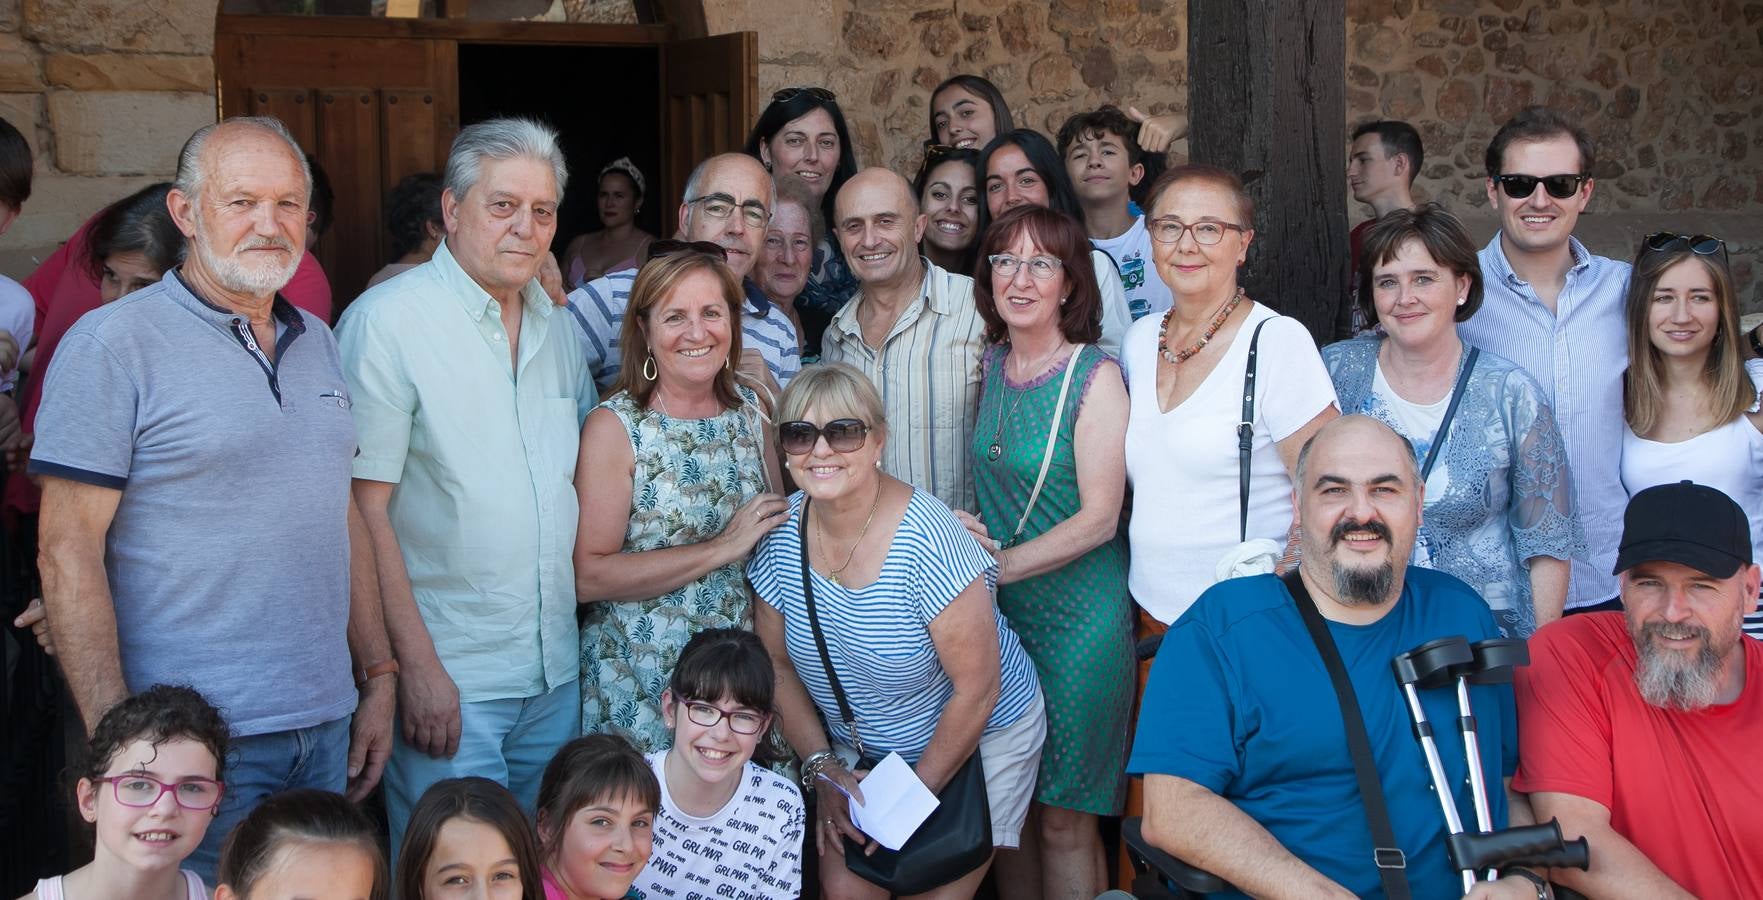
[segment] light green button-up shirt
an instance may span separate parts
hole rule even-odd
[[[442,242],[430,261],[367,291],[349,307],[336,329],[349,385],[359,448],[353,467],[354,478],[395,483],[389,510],[418,607],[440,658],[466,702],[531,697],[576,680],[580,670],[572,555],[579,512],[573,482],[582,422],[598,398],[572,332],[536,281],[524,288],[518,366],[513,366],[498,303],[469,277]]]

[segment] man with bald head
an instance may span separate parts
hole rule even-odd
[[[739,152],[711,156],[691,172],[678,213],[680,239],[691,242],[707,242],[722,248],[728,267],[742,282],[747,299],[740,316],[743,333],[743,352],[738,368],[750,383],[764,384],[775,396],[800,369],[801,357],[797,331],[789,315],[772,303],[752,277],[777,198],[770,173],[755,158]],[[621,368],[619,337],[632,285],[642,264],[600,277],[571,292],[567,301],[591,372],[602,387],[609,387]],[[658,242],[649,249],[650,257],[678,247],[671,242]]]
[[[389,750],[395,666],[382,622],[372,557],[349,494],[356,435],[337,345],[322,319],[294,307],[279,295],[303,257],[310,178],[303,154],[279,120],[239,117],[197,130],[182,150],[167,206],[187,242],[186,259],[159,282],[85,315],[65,334],[46,382],[29,472],[43,478],[40,559],[48,623],[69,684],[88,729],[124,696],[162,682],[190,684],[225,713],[235,738],[222,774],[228,790],[190,866],[211,880],[220,844],[235,823],[268,794],[297,786],[366,794]]]
[[[859,289],[830,322],[823,338],[823,361],[847,363],[867,374],[883,398],[889,428],[881,466],[891,474],[931,493],[956,510],[974,510],[975,497],[968,471],[969,447],[979,390],[984,324],[974,303],[972,278],[942,269],[917,252],[927,221],[907,180],[889,170],[871,167],[850,178],[837,194],[833,228]]]
[[[1407,441],[1375,419],[1354,414],[1329,423],[1306,443],[1299,456],[1294,494],[1303,536],[1303,563],[1295,574],[1236,578],[1212,586],[1169,628],[1150,675],[1128,771],[1146,776],[1145,838],[1170,854],[1215,873],[1249,896],[1382,897],[1379,862],[1405,858],[1405,878],[1416,897],[1458,896],[1462,882],[1447,858],[1445,825],[1390,662],[1397,655],[1435,638],[1460,635],[1472,642],[1499,636],[1489,608],[1469,587],[1448,574],[1407,565],[1421,517],[1423,488]],[[1357,700],[1388,808],[1395,844],[1377,854],[1360,798],[1336,692],[1298,604],[1313,603],[1339,652]],[[1485,772],[1509,777],[1517,764],[1514,706],[1510,684],[1472,687]],[[1462,753],[1444,752],[1443,763],[1465,821],[1475,822]],[[1479,886],[1473,897],[1536,898],[1539,893],[1528,875],[1515,872],[1495,884]],[[1422,701],[1433,723],[1453,722],[1459,714],[1452,691],[1424,691]],[[1496,828],[1506,825],[1509,799],[1496,789],[1489,798]],[[1529,810],[1513,806],[1514,819],[1528,822]]]

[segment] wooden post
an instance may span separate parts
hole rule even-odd
[[[1345,201],[1345,136],[1344,65],[1346,20],[1344,0],[1188,0],[1190,157],[1193,161],[1217,165],[1240,174],[1256,204],[1256,231],[1242,279],[1249,296],[1303,322],[1321,346],[1335,339],[1335,316],[1345,302],[1348,248]]]

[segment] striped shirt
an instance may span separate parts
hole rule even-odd
[[[863,339],[857,313],[865,295],[861,289],[834,317],[823,337],[823,362],[844,362],[865,373],[881,394],[889,426],[881,463],[888,473],[927,491],[955,509],[976,509],[968,468],[971,438],[980,387],[984,324],[973,298],[973,281],[969,277],[948,272],[925,260],[926,272],[919,299],[903,310],[879,349],[870,347]]]
[[[866,753],[879,757],[893,750],[915,764],[928,744],[955,687],[943,669],[929,633],[929,624],[977,577],[984,576],[989,590],[994,589],[996,562],[961,525],[946,506],[924,491],[914,491],[875,583],[859,589],[845,588],[816,573],[811,574],[817,612],[830,658],[854,714]],[[801,576],[801,518],[804,493],[791,496],[791,518],[760,541],[746,572],[759,598],[783,615],[785,642],[791,663],[828,724],[830,739],[848,746],[856,745],[842,717],[808,622]],[[1036,673],[1018,638],[993,605],[1000,659],[1000,695],[984,727],[987,735],[1015,724],[1033,704],[1040,690]]]
[[[584,357],[596,383],[604,390],[617,378],[622,364],[619,342],[624,316],[638,269],[631,268],[609,273],[585,284],[568,295],[566,307],[570,313]],[[800,369],[800,352],[794,325],[751,280],[744,282],[746,302],[741,315],[743,347],[758,349],[781,389]]]
[[[1573,261],[1552,313],[1529,284],[1514,274],[1497,235],[1479,254],[1484,281],[1484,304],[1458,329],[1463,340],[1517,363],[1537,381],[1554,411],[1566,449],[1576,502],[1586,541],[1586,554],[1572,559],[1568,608],[1597,604],[1618,596],[1614,568],[1627,496],[1620,478],[1620,455],[1625,425],[1621,383],[1627,360],[1627,329],[1624,307],[1630,264],[1590,254],[1576,238],[1568,241]]]

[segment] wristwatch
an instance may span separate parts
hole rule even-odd
[[[1525,868],[1514,867],[1500,870],[1501,876],[1515,875],[1531,882],[1537,891],[1537,900],[1554,900],[1555,896],[1549,881],[1535,872]]]

